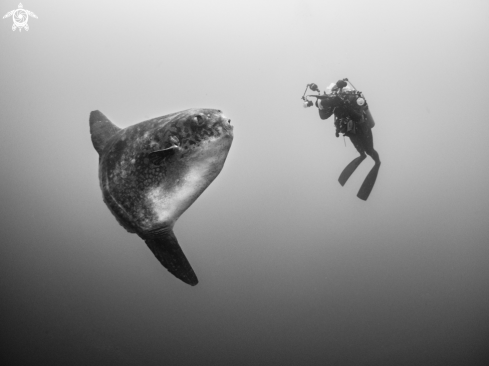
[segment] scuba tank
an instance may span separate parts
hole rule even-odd
[[[375,126],[375,122],[368,106],[365,99],[364,100],[363,95],[362,93],[357,91],[357,90],[350,81],[346,78],[342,80],[345,82],[348,82],[357,92],[359,96],[356,101],[356,103],[359,107],[363,107],[366,106],[366,109],[363,109],[363,121],[366,122],[368,127],[372,128]],[[338,80],[337,84],[340,82]]]
[[[367,125],[368,127],[373,128],[375,126],[375,122],[369,109],[368,107],[365,113]]]

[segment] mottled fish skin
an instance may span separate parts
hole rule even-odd
[[[119,131],[109,141],[100,157],[99,177],[104,200],[123,227],[130,232],[145,233],[163,227],[171,227],[178,218],[198,197],[216,177],[222,169],[233,139],[233,127],[221,111],[212,109],[191,109],[142,122]],[[171,136],[178,138],[179,144],[174,153],[163,159],[160,164],[155,164],[147,157],[152,152],[169,148],[172,144]]]
[[[218,175],[224,164],[233,139],[233,127],[221,111],[212,109],[192,109],[156,118],[122,129],[112,124],[108,118],[99,111],[93,111],[90,116],[90,127],[92,142],[99,155],[99,178],[104,200],[119,223],[127,230],[141,237],[155,256],[168,271],[187,284],[194,286],[199,282],[172,229],[177,219],[199,196]]]

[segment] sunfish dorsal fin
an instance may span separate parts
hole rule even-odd
[[[113,124],[104,114],[97,110],[91,112],[89,120],[90,124],[90,130],[92,142],[97,152],[101,154],[108,140],[116,133],[121,130],[121,129]]]

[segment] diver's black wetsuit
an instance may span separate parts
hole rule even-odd
[[[363,159],[366,157],[365,153],[372,157],[375,162],[380,164],[379,154],[374,150],[373,143],[373,137],[371,129],[367,122],[366,113],[369,105],[358,106],[356,102],[358,97],[356,93],[352,92],[342,92],[330,94],[317,99],[316,104],[319,110],[319,117],[324,120],[335,114],[336,137],[338,137],[340,132],[349,137],[355,147]]]
[[[349,137],[355,147],[360,155],[349,163],[343,170],[338,180],[343,187],[356,169],[361,163],[366,158],[367,154],[372,157],[375,163],[365,179],[357,195],[357,197],[363,200],[367,200],[374,186],[379,170],[381,164],[379,154],[375,151],[373,142],[372,127],[374,127],[375,123],[361,92],[350,90],[343,90],[348,84],[348,79],[339,80],[333,87],[331,94],[317,95],[307,97],[317,97],[316,104],[319,110],[319,115],[321,119],[328,119],[331,115],[335,115],[336,136],[339,137],[340,132]],[[313,91],[320,93],[316,84],[308,84],[308,87]],[[303,96],[304,106],[307,107],[312,104],[307,98]]]

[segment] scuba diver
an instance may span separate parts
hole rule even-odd
[[[343,186],[356,169],[366,157],[367,154],[375,161],[375,165],[368,174],[363,183],[357,195],[357,197],[363,200],[367,200],[372,190],[376,180],[381,163],[379,158],[379,154],[374,149],[372,129],[375,124],[363,94],[355,89],[351,83],[345,78],[330,86],[331,91],[328,95],[325,92],[321,95],[317,85],[313,83],[307,85],[303,97],[305,109],[315,104],[307,98],[314,97],[316,98],[315,106],[319,108],[319,117],[324,120],[334,114],[334,122],[336,129],[336,138],[341,133],[349,138],[359,153],[360,156],[351,161],[342,172],[339,178],[339,183]],[[308,87],[319,95],[305,95]],[[352,85],[352,89],[348,84]]]

